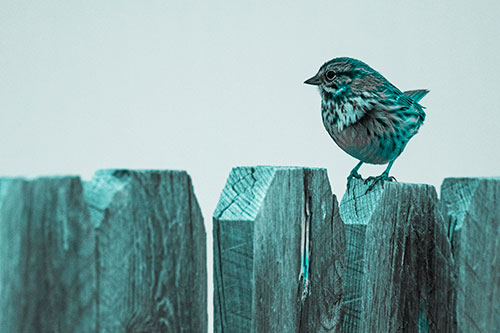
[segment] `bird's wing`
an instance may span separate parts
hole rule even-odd
[[[424,108],[416,101],[393,85],[388,83],[383,90],[380,91],[379,100],[379,108],[384,109],[387,114],[394,122],[398,122],[400,127],[408,127],[409,132],[415,133],[425,120],[425,115]]]

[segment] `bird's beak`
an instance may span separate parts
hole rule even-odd
[[[315,85],[320,85],[321,83],[320,78],[318,74],[316,74],[316,75],[310,78],[303,82],[306,84]]]

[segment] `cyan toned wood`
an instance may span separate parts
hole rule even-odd
[[[98,329],[107,332],[125,331],[136,332],[207,332],[206,235],[200,209],[194,195],[190,177],[183,171],[150,171],[104,170],[97,173],[93,180],[85,185],[85,194],[91,208],[92,223],[96,228],[96,252],[99,297],[98,302]]]
[[[457,280],[456,299],[456,304],[458,331],[463,332],[500,332],[500,178],[446,178],[443,183],[441,189],[441,203],[443,214],[449,227],[449,234],[452,244],[453,253],[455,260],[455,272]]]
[[[325,170],[293,167],[241,167],[232,169],[213,217],[214,253],[214,332],[335,332],[340,330],[342,317],[340,309],[344,243],[343,226],[339,217],[336,199],[332,194]]]
[[[345,270],[343,288],[343,310],[345,314],[343,326],[345,332],[453,332],[455,328],[453,305],[453,281],[451,277],[452,267],[451,249],[447,239],[445,227],[437,207],[437,195],[434,187],[428,185],[397,183],[378,184],[372,191],[365,193],[368,187],[363,181],[354,179],[349,190],[345,194],[340,205],[340,215],[345,224],[346,242]]]
[[[87,208],[83,196],[82,186],[79,177],[62,177],[31,180],[15,179],[0,179],[0,332],[95,332],[97,288],[95,265],[95,232],[89,221]]]
[[[28,180],[0,180],[0,324],[3,332],[207,332],[206,235],[200,210],[194,195],[190,178],[185,172],[162,171],[103,170],[98,172],[90,182],[83,183],[76,177]]]

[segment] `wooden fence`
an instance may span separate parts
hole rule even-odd
[[[190,178],[185,172],[112,170],[99,171],[91,181],[85,183],[77,177],[26,179],[0,179],[0,332],[207,332],[400,332],[500,332],[500,178],[448,178],[443,183],[439,200],[434,187],[428,185],[396,183],[379,184],[369,193],[362,181],[355,180],[339,204],[331,190],[326,170],[295,167],[239,167],[232,169],[213,216],[214,290],[214,327],[207,328],[207,281],[205,228]]]
[[[0,332],[8,332],[203,332],[207,331],[206,235],[201,214],[193,192],[190,177],[184,172],[164,171],[140,172],[124,170],[99,171],[92,181],[86,183],[75,177],[45,178],[28,181],[20,179],[3,179],[0,183]]]

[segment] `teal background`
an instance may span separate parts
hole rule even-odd
[[[432,91],[422,101],[427,113],[426,122],[395,163],[391,172],[399,181],[428,183],[437,186],[448,176],[500,176],[500,101],[498,89],[500,85],[500,3],[496,1],[335,1],[251,1],[4,1],[0,5],[0,175],[83,174],[87,179],[98,168],[137,168],[186,169],[192,176],[196,193],[206,219],[207,231],[211,234],[211,216],[231,167],[239,165],[299,165],[327,167],[335,194],[342,196],[347,175],[357,162],[332,143],[321,122],[319,95],[315,88],[303,84],[325,61],[338,56],[358,57],[380,72],[402,90],[427,88]],[[361,175],[381,174],[385,166],[362,166]],[[209,298],[212,294],[211,250],[209,251]]]

